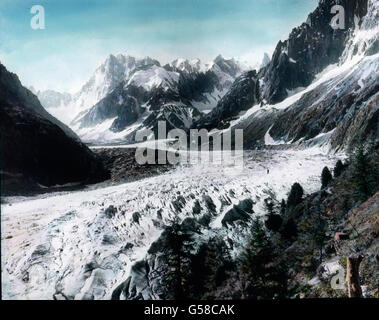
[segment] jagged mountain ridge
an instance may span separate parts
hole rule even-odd
[[[338,61],[345,48],[345,41],[354,25],[354,17],[362,18],[367,13],[367,0],[355,0],[329,1],[320,1],[319,6],[308,17],[307,22],[298,27],[293,29],[287,40],[279,42],[273,54],[271,62],[267,66],[263,78],[262,98],[272,104],[280,102],[288,96],[288,90],[292,90],[299,87],[306,87],[315,79],[315,75],[322,71],[325,67]],[[330,24],[333,17],[331,9],[334,4],[342,5],[345,10],[345,30],[333,29]]]
[[[96,69],[96,71],[79,92],[74,95],[75,106],[81,111],[85,110],[91,107],[103,98],[109,93],[122,81],[130,78],[136,70],[155,66],[160,67],[160,63],[156,60],[147,57],[142,59],[137,59],[131,56],[119,54],[118,56],[110,55],[102,65]]]

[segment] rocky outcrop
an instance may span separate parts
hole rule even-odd
[[[165,257],[174,245],[170,241],[170,227],[166,227],[156,241],[151,244],[145,259],[137,262],[132,266],[129,277],[112,291],[111,300],[139,300],[164,299],[167,292],[164,292],[162,285],[162,277],[167,271],[167,267]],[[186,218],[180,225],[181,233],[189,235],[201,235],[202,226],[193,218]]]
[[[5,67],[0,64],[0,115],[1,121],[0,125],[1,141],[1,166],[3,187],[2,194],[15,193],[36,188],[40,185],[47,187],[72,183],[84,183],[97,182],[107,178],[108,174],[99,159],[83,144],[79,140],[73,132],[45,111],[34,94],[22,86],[17,76],[7,71]]]

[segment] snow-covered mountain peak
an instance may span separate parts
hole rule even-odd
[[[198,58],[190,60],[188,59],[178,58],[171,62],[170,65],[174,70],[190,73],[203,71],[205,67]]]
[[[267,55],[269,54],[265,52],[263,57],[262,60],[260,67],[260,68],[264,68],[265,67],[270,63],[271,59],[269,55]]]
[[[242,72],[240,64],[233,58],[229,59],[224,58],[220,53],[213,61],[213,66],[217,66],[221,71],[231,76],[232,77],[236,77],[240,74],[242,73]]]
[[[148,91],[152,90],[154,88],[161,87],[165,90],[172,89],[173,90],[179,79],[179,73],[175,72],[168,71],[162,67],[154,65],[149,68],[140,70],[135,72],[131,78],[130,78],[125,87],[130,86],[128,85],[133,85],[137,87],[141,87]]]
[[[219,63],[224,61],[225,60],[223,56],[221,55],[223,54],[220,54],[217,56],[216,57],[213,61],[215,62],[213,63]]]
[[[94,105],[102,99],[119,85],[121,82],[130,80],[130,79],[137,70],[144,69],[154,66],[160,67],[160,62],[149,57],[139,59],[132,56],[123,54],[114,55],[110,54],[107,58],[95,71],[93,75],[81,89],[79,92],[75,94],[73,104],[70,106],[76,116]]]
[[[137,59],[136,64],[137,64],[137,68],[146,67],[154,66],[158,66],[160,67],[161,65],[159,61],[147,56],[141,59]]]

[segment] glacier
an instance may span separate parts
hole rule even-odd
[[[117,286],[129,277],[133,264],[144,259],[150,246],[159,236],[172,217],[176,215],[182,220],[188,217],[194,217],[193,206],[198,200],[202,209],[199,216],[207,213],[207,201],[211,201],[216,209],[209,228],[201,231],[205,234],[216,234],[231,238],[237,248],[245,242],[241,225],[223,226],[221,222],[226,212],[235,204],[250,198],[254,203],[252,216],[264,214],[264,198],[269,195],[279,200],[286,197],[293,183],[300,182],[308,193],[320,188],[320,174],[324,166],[331,166],[346,155],[326,153],[317,147],[297,151],[245,151],[244,172],[236,175],[225,174],[221,165],[198,164],[175,167],[167,173],[133,182],[110,186],[96,185],[81,191],[52,193],[30,197],[6,197],[2,206],[1,222],[4,232],[2,236],[2,274],[4,299],[109,299]],[[175,201],[180,194],[184,199],[183,209],[178,211],[175,207]],[[156,298],[149,295],[148,291],[143,291],[144,298]],[[139,213],[138,223],[132,218],[135,212]]]

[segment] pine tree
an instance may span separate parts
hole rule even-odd
[[[191,264],[191,271],[190,288],[191,298],[195,299],[214,298],[217,287],[221,286],[225,280],[229,278],[228,273],[232,270],[234,266],[228,250],[224,241],[219,238],[215,237],[210,239],[207,243],[202,244],[199,249],[197,254],[193,258]]]
[[[286,270],[283,265],[276,265],[276,256],[272,245],[264,230],[262,222],[258,218],[254,218],[252,226],[252,233],[251,238],[245,249],[240,255],[238,265],[239,276],[242,283],[243,293],[243,298],[254,299],[272,299],[278,297],[284,297],[287,289],[287,275]]]
[[[287,207],[295,206],[301,203],[304,192],[304,191],[300,184],[298,183],[294,183],[291,188],[290,194],[289,194],[287,202]]]
[[[164,232],[162,245],[163,249],[162,261],[164,268],[161,275],[161,286],[165,298],[168,299],[182,300],[188,298],[188,280],[190,276],[190,270],[191,250],[193,247],[193,241],[192,234],[187,232],[183,228],[179,222],[178,218],[174,218]]]
[[[276,214],[269,214],[265,222],[265,226],[270,230],[275,232],[279,231],[280,227],[282,226],[283,220],[280,215]]]
[[[355,193],[356,198],[362,201],[366,200],[369,197],[374,193],[375,187],[377,183],[377,179],[376,175],[375,166],[371,166],[368,157],[365,153],[362,146],[355,152],[354,166],[353,168]]]
[[[264,199],[264,201],[266,210],[270,216],[271,215],[274,214],[274,203],[272,199],[271,198],[268,198]]]
[[[283,218],[285,216],[286,208],[286,203],[284,199],[282,199],[280,207],[280,214]]]
[[[291,217],[283,226],[280,231],[282,236],[286,239],[290,240],[296,237],[297,235],[297,227],[295,222]]]
[[[335,178],[339,177],[342,173],[345,167],[342,162],[341,160],[338,160],[334,168],[333,173]]]
[[[325,189],[333,179],[332,175],[329,170],[328,167],[324,167],[323,171],[322,169],[321,179],[322,189]]]
[[[321,264],[323,260],[323,248],[325,244],[328,239],[326,232],[327,232],[327,223],[323,217],[322,217],[320,209],[319,208],[318,213],[317,219],[315,222],[313,226],[313,239],[315,246],[319,251],[320,259],[319,264]]]
[[[278,214],[275,214],[274,205],[274,201],[270,198],[266,198],[264,201],[267,213],[268,213],[265,223],[266,228],[270,230],[275,232],[278,231],[281,226],[283,220],[282,219]]]

